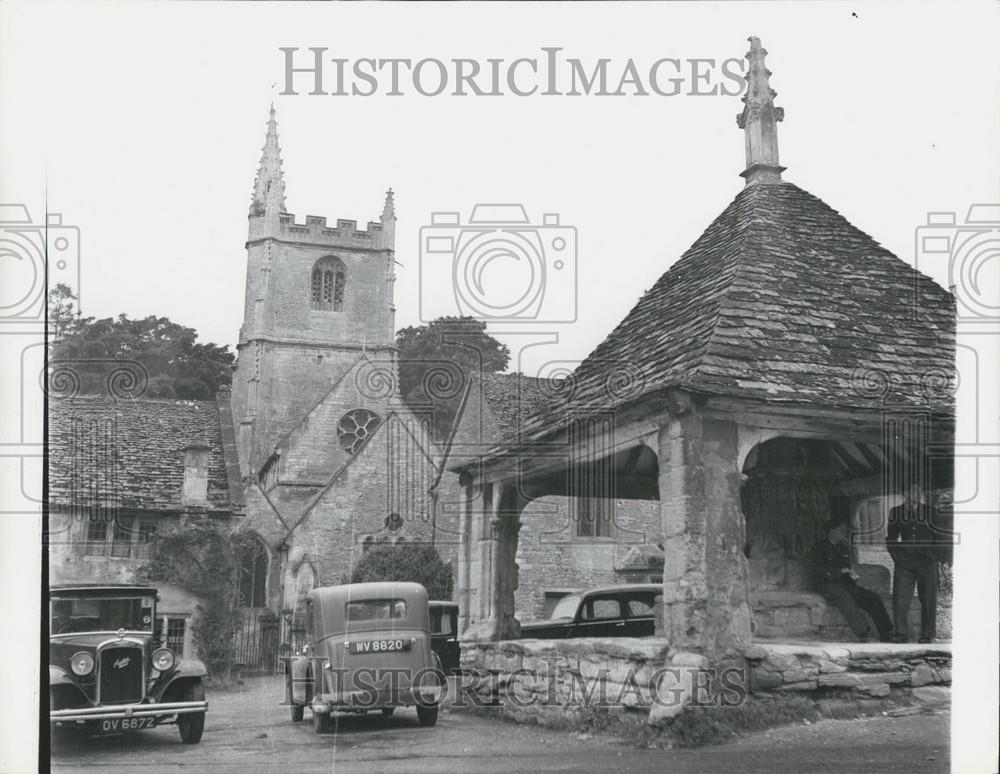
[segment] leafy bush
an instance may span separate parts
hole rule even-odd
[[[443,561],[437,552],[432,546],[402,543],[397,545],[382,544],[369,549],[359,561],[351,573],[350,582],[354,583],[384,581],[404,581],[420,583],[427,589],[430,599],[439,600],[452,600],[453,582],[451,566]]]
[[[151,560],[137,572],[143,582],[174,584],[188,590],[200,599],[191,627],[194,646],[212,676],[223,682],[231,681],[235,664],[235,639],[240,620],[239,603],[239,560],[244,552],[253,550],[255,540],[250,534],[208,517],[193,517],[185,522],[167,526],[151,536]]]

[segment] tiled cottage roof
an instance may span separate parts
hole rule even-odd
[[[145,400],[118,400],[96,396],[52,398],[49,402],[49,466],[50,502],[55,506],[79,506],[111,501],[121,508],[167,511],[180,510],[185,464],[185,449],[192,445],[207,445],[209,449],[208,482],[208,501],[211,508],[222,510],[232,509],[218,404],[209,401]]]
[[[514,437],[525,419],[534,414],[557,394],[558,390],[547,380],[516,373],[510,374],[483,373],[478,375],[478,380],[482,390],[483,401],[495,420],[500,438],[505,439]],[[472,389],[477,385],[473,382]]]
[[[955,325],[953,296],[884,248],[819,199],[790,183],[747,185],[692,246],[637,303],[627,316],[573,373],[566,403],[543,406],[525,425],[527,435],[543,435],[554,429],[565,405],[609,408],[659,388],[672,386],[766,401],[853,408],[918,407],[951,413]]]

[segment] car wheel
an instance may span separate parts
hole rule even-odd
[[[424,727],[432,727],[437,723],[439,709],[437,704],[430,706],[417,706],[417,714],[420,725]]]
[[[395,710],[395,707],[385,707],[381,709],[381,713],[383,717],[388,718],[392,716]]]
[[[196,744],[200,742],[203,734],[205,722],[205,712],[179,714],[177,724],[181,740],[184,744]],[[199,682],[195,682],[185,688],[181,697],[181,701],[204,701],[205,697],[204,686]]]
[[[331,715],[327,712],[319,712],[313,711],[313,728],[316,734],[322,734],[328,733],[332,728],[332,720]]]
[[[299,722],[303,720],[304,716],[304,706],[299,704],[292,704],[290,710],[291,720],[294,722]]]

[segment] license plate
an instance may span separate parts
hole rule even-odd
[[[393,652],[405,651],[410,649],[411,644],[409,639],[387,639],[383,640],[376,640],[356,641],[349,643],[349,652],[352,654],[363,654]]]
[[[112,733],[124,731],[131,731],[155,727],[157,719],[153,715],[148,717],[120,718],[106,719],[99,721],[99,728],[102,733]]]

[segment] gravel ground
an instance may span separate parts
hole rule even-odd
[[[948,713],[846,721],[828,721],[767,731],[724,745],[694,750],[635,749],[617,740],[504,722],[467,712],[443,711],[436,728],[420,728],[414,710],[400,710],[389,720],[377,714],[343,717],[335,733],[320,736],[313,732],[307,711],[305,723],[291,723],[286,707],[278,706],[284,694],[280,677],[249,680],[243,690],[209,694],[210,707],[203,741],[197,745],[181,745],[175,727],[167,726],[122,737],[86,739],[60,733],[52,742],[52,768],[59,772],[198,772],[352,772],[526,772],[611,771],[688,773],[703,772],[796,772],[948,772]]]

